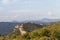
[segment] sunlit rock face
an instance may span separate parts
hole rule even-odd
[[[19,29],[20,33],[21,33],[21,35],[25,34],[26,32],[23,27],[23,24],[19,25],[16,25],[14,31],[16,31],[16,29]]]

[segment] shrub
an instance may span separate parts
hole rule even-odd
[[[29,33],[26,33],[23,35],[20,36],[25,40],[29,40],[30,38],[30,37]]]
[[[50,37],[51,34],[49,30],[45,29],[42,29],[40,32],[41,37],[42,36],[45,36]]]

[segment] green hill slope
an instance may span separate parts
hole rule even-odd
[[[9,36],[2,37],[1,35],[2,39],[6,38],[4,39],[9,40],[7,39],[12,40],[60,40],[60,22],[57,22],[59,23],[55,23],[50,25],[45,26],[41,28],[36,29],[30,32],[25,33],[27,34],[21,35],[17,35],[13,33]],[[29,24],[28,23],[28,25],[29,25]]]

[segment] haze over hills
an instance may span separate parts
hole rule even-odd
[[[5,35],[13,31],[13,29],[16,25],[21,24],[28,23],[29,22],[37,24],[41,25],[39,24],[47,24],[53,22],[54,23],[55,22],[59,22],[60,20],[60,19],[45,19],[47,18],[40,20],[29,20],[21,22],[16,21],[10,22],[0,22],[0,34]],[[28,26],[29,26],[29,25],[28,24]]]
[[[60,20],[60,19],[49,19],[45,18],[41,20],[40,23],[45,24],[53,22],[59,22]],[[35,22],[38,23],[40,22]]]
[[[60,19],[53,19],[43,18],[45,19],[37,20],[29,20],[22,22],[25,23],[30,22],[38,24],[45,24],[53,22],[59,22],[60,20]]]

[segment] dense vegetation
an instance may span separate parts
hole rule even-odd
[[[33,32],[27,32],[27,33],[23,35],[19,35],[18,33],[12,33],[6,36],[0,36],[0,40],[60,40],[60,23],[56,23],[54,24],[50,24],[52,25],[45,26],[42,28],[37,29],[32,31]]]

